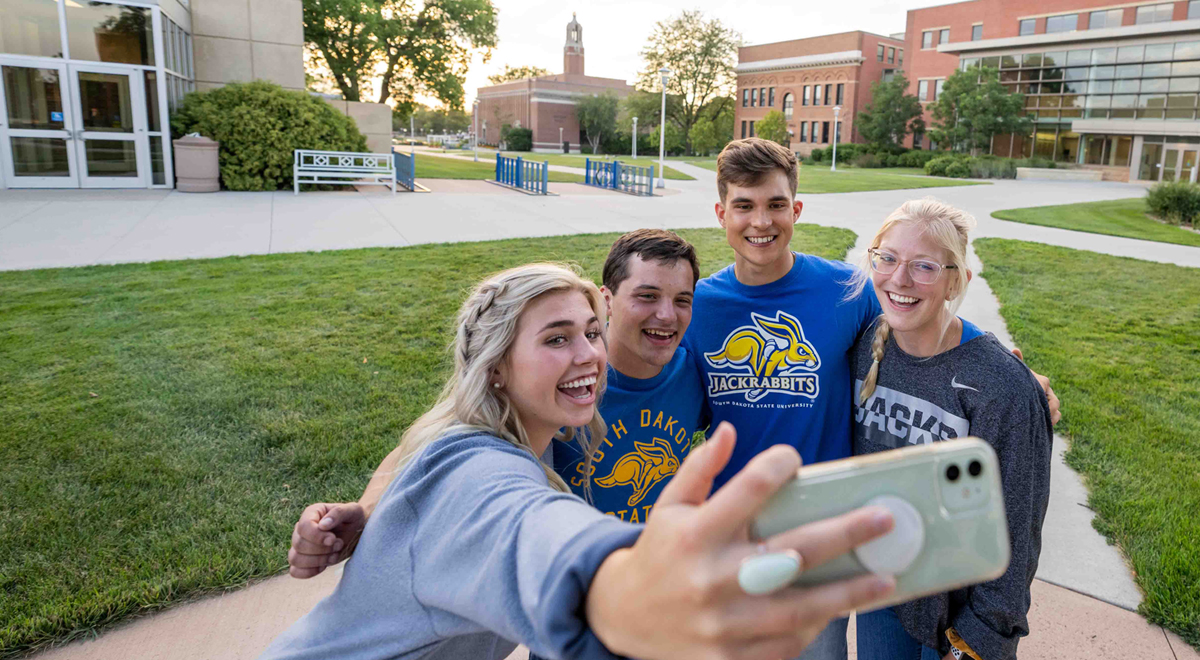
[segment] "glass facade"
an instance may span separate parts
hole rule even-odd
[[[0,53],[61,58],[63,54],[59,28],[58,0],[1,0],[0,5]]]
[[[91,1],[85,3],[66,2],[66,22],[70,59],[151,66],[155,66],[155,54],[152,13],[150,9]]]
[[[1000,80],[1012,91],[1026,95],[1025,104],[1030,116],[1040,122],[1081,118],[1100,119],[1143,119],[1192,121],[1196,119],[1197,95],[1200,91],[1200,41],[1181,41],[1172,43],[1028,53],[978,58],[962,58],[962,68],[984,66],[1000,69]]]

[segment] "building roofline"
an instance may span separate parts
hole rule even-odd
[[[974,2],[981,2],[984,0],[960,0],[956,2],[950,2],[942,4],[908,10],[907,13],[911,13],[931,9],[938,9],[963,4],[968,4]],[[1080,10],[1084,12],[1088,10]]]
[[[739,52],[745,48],[754,48],[758,47],[790,43],[807,40],[851,34],[856,34],[869,35],[897,42],[903,44],[905,40],[899,39],[895,39],[889,36],[879,34],[861,30],[853,30],[840,32],[824,34],[772,42],[759,43],[739,46]]]
[[[1164,36],[1200,31],[1200,19],[1193,19],[1106,28],[999,38],[975,41],[953,42],[937,46],[937,52],[965,55],[969,52],[1054,44],[1077,44],[1095,41],[1102,41],[1134,37]]]

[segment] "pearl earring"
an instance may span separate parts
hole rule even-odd
[[[492,384],[493,388],[499,389],[501,386],[502,385],[498,382],[495,382]]]

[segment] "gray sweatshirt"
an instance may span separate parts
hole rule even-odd
[[[952,627],[983,660],[1008,660],[1015,657],[1019,639],[1029,633],[1026,615],[1030,606],[1030,586],[1036,572],[1041,545],[1041,530],[1048,503],[1052,442],[1052,425],[1046,395],[1027,367],[990,334],[985,334],[931,358],[916,358],[903,352],[892,337],[888,340],[879,373],[877,389],[865,405],[856,405],[853,437],[854,453],[858,455],[970,435],[989,441],[998,454],[1012,553],[1008,570],[997,580],[898,605],[895,609],[908,634],[943,655],[951,650],[944,631]],[[861,336],[852,351],[852,367],[855,380],[855,403],[871,363],[872,327]]]
[[[583,609],[588,587],[598,567],[612,551],[633,545],[642,528],[604,515],[574,495],[553,491],[535,457],[500,439],[484,434],[446,435],[428,446],[391,483],[374,511],[335,591],[272,643],[262,659],[336,658],[349,660],[434,658],[483,660],[504,658],[521,642],[540,655],[552,658],[614,658],[587,626]]]

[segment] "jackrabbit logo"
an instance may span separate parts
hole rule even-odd
[[[674,474],[678,469],[679,463],[669,442],[659,438],[654,438],[652,443],[633,441],[635,450],[623,456],[617,461],[609,475],[595,480],[594,483],[605,488],[617,486],[632,486],[634,491],[627,501],[629,506],[636,506],[646,495],[653,486],[661,480]]]
[[[757,313],[751,314],[753,324],[737,328],[726,337],[721,350],[705,354],[706,362],[714,369],[729,369],[726,373],[714,371],[708,374],[708,392],[710,397],[744,394],[746,401],[756,402],[772,392],[815,399],[819,391],[819,381],[815,371],[820,367],[820,358],[814,347],[805,339],[801,323],[794,317],[780,310],[773,319]]]

